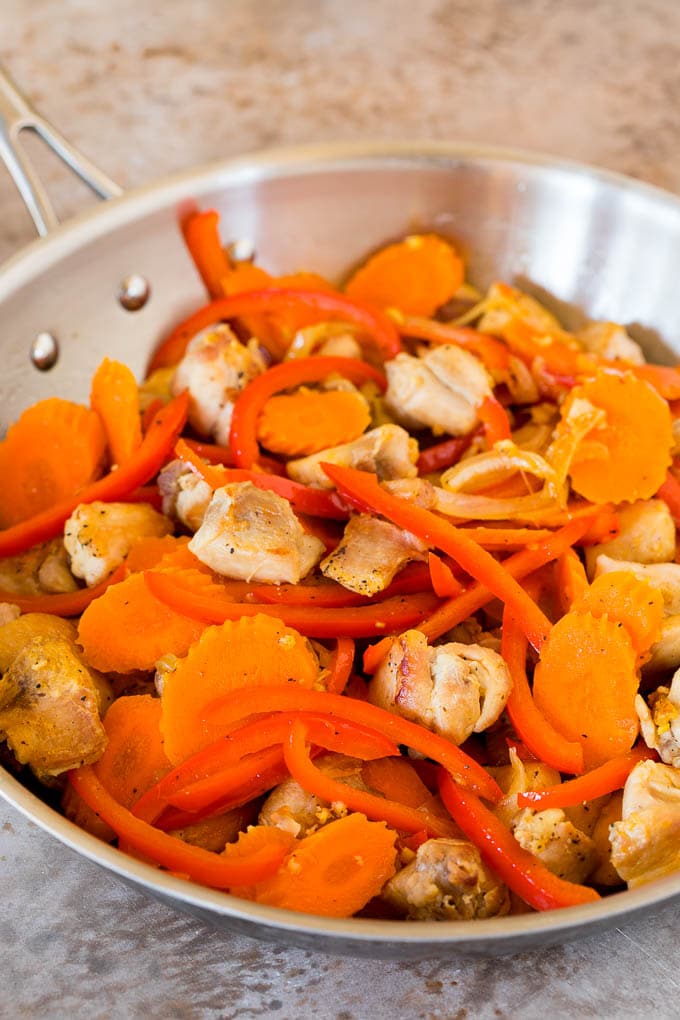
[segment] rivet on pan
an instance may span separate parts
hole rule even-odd
[[[146,279],[139,274],[131,274],[123,279],[119,287],[118,294],[118,299],[123,308],[129,311],[136,311],[142,308],[148,301],[151,291],[150,285]]]
[[[231,242],[226,249],[228,255],[231,260],[235,262],[250,262],[254,261],[256,253],[254,244],[252,240],[245,238],[241,238]]]
[[[52,368],[56,364],[59,354],[59,345],[55,336],[47,331],[44,331],[37,334],[31,345],[30,352],[30,358],[35,367],[42,371],[46,371]]]

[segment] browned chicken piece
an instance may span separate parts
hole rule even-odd
[[[623,326],[615,323],[604,321],[599,321],[591,323],[576,335],[586,350],[608,360],[623,360],[633,364],[641,365],[645,363],[644,355],[639,344],[631,338]]]
[[[595,885],[600,886],[615,887],[621,885],[622,881],[612,862],[612,849],[610,841],[610,830],[612,825],[620,821],[622,816],[622,793],[618,792],[611,796],[600,812],[591,835],[594,843],[597,862],[596,866],[589,876],[589,881]]]
[[[197,531],[201,524],[213,493],[211,486],[194,471],[191,467],[180,460],[173,460],[163,468],[158,477],[158,485],[162,498],[162,510],[166,516],[178,521],[192,532]]]
[[[404,917],[415,920],[472,920],[506,915],[510,909],[510,897],[507,887],[484,865],[477,847],[465,840],[440,838],[428,840],[419,847],[414,860],[387,882],[381,896]]]
[[[136,541],[148,537],[160,537],[168,534],[173,530],[170,521],[147,503],[107,503],[97,501],[87,504],[80,504],[64,524],[64,545],[68,554],[72,573],[83,580],[89,588],[100,583],[122,564]]]
[[[327,489],[333,488],[333,484],[322,469],[321,464],[327,462],[376,473],[381,480],[400,478],[414,478],[417,474],[418,443],[402,428],[392,424],[385,424],[371,430],[352,442],[331,448],[309,456],[288,462],[287,471],[291,478],[301,483]]]
[[[647,703],[639,693],[635,700],[635,706],[640,722],[641,733],[648,747],[657,751],[662,761],[676,768],[680,768],[680,669],[674,673],[670,687],[661,686],[649,695]]]
[[[590,828],[594,825],[595,811],[592,820],[583,821],[583,814],[572,819],[563,809],[550,809],[539,811],[518,807],[517,794],[541,789],[561,783],[559,773],[540,762],[523,763],[512,749],[510,766],[491,770],[505,795],[493,811],[511,830],[516,840],[523,848],[537,856],[551,872],[569,881],[583,882],[597,864],[596,845],[581,825]]]
[[[287,500],[272,492],[258,489],[250,482],[228,484],[214,492],[202,524],[189,543],[189,549],[204,563],[219,574],[232,578],[273,583],[299,582],[320,560],[325,547],[319,539],[305,532]]]
[[[245,831],[248,826],[253,823],[255,812],[249,804],[223,814],[207,818],[177,830],[169,830],[169,834],[190,844],[214,853],[220,853],[225,850],[226,845],[235,841],[241,831]]]
[[[388,409],[400,423],[409,428],[428,428],[454,436],[466,435],[475,428],[479,421],[478,410],[484,399],[492,395],[492,382],[482,363],[468,351],[453,345],[441,345],[428,350],[420,358],[401,353],[385,364],[388,384],[385,402]]]
[[[46,613],[26,613],[8,621],[0,627],[0,673],[5,673],[10,667],[13,661],[28,643],[38,637],[61,639],[70,642],[75,649],[77,638],[77,629],[72,621]]]
[[[631,573],[638,579],[647,582],[661,593],[664,603],[664,612],[667,617],[674,617],[680,615],[680,563],[670,562],[644,564],[630,561],[624,561],[613,559],[606,555],[602,554],[597,558],[595,572],[596,578],[608,573],[622,571]]]
[[[636,765],[626,781],[623,793],[621,821],[615,822],[610,831],[613,866],[631,889],[680,870],[680,770],[659,762],[643,761]]]
[[[106,735],[100,720],[100,696],[94,679],[77,655],[71,641],[57,637],[36,637],[22,648],[0,680],[0,733],[19,762],[30,766],[39,778],[58,775],[82,764],[97,761],[106,745]]]
[[[348,812],[344,803],[330,804],[304,790],[293,778],[285,780],[271,792],[261,807],[258,824],[280,828],[289,832],[296,837],[302,837]],[[334,779],[356,789],[368,790],[361,776],[363,761],[340,754],[325,754],[317,759],[315,763],[319,769]]]
[[[248,383],[265,370],[266,366],[255,339],[243,345],[227,325],[219,325],[201,333],[192,339],[172,378],[171,389],[175,396],[186,390],[190,397],[189,422],[198,433],[204,436],[212,435],[219,444],[228,445],[234,401]]]
[[[321,570],[324,575],[358,594],[371,596],[385,589],[391,582],[396,574],[409,562],[426,560],[428,547],[415,536],[388,522],[365,515],[358,515],[348,522],[341,541],[335,550],[321,562]]]
[[[114,830],[93,810],[88,806],[71,785],[68,781],[64,787],[61,797],[61,808],[65,816],[80,828],[104,842],[111,843],[117,838]]]
[[[389,653],[375,674],[369,686],[369,699],[373,704],[418,723],[460,745],[474,732],[480,733],[498,720],[512,690],[512,681],[504,660],[496,651],[473,644],[451,643],[430,647],[421,631],[409,630],[394,640]]]
[[[619,561],[632,561],[640,564],[661,563],[673,561],[675,557],[676,539],[676,531],[674,522],[666,503],[658,499],[642,500],[617,508],[619,531],[616,537],[607,543],[590,546],[585,549],[586,566],[590,577],[594,576],[598,557],[603,554],[611,559]]]
[[[305,327],[298,331],[290,345],[286,355],[286,360],[313,355],[336,356],[362,359],[362,350],[349,325],[341,322],[328,321]]]
[[[77,590],[78,584],[69,568],[67,555],[62,539],[58,537],[46,543],[38,545],[19,555],[0,559],[0,590],[20,595],[53,594],[71,592]]]

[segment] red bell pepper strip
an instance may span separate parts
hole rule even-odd
[[[360,595],[333,581],[303,582],[296,584],[263,584],[254,586],[252,590],[254,599],[260,603],[314,606],[332,608],[337,608],[375,604],[395,596],[430,591],[432,586],[430,572],[426,563],[411,563],[404,567],[387,588],[375,596],[369,597]]]
[[[479,357],[492,374],[496,373],[503,374],[509,367],[509,352],[506,346],[496,338],[470,327],[463,327],[415,316],[405,316],[400,314],[395,320],[398,331],[404,337],[423,340],[438,344],[451,344],[465,348]]]
[[[456,828],[447,819],[438,817],[427,811],[407,806],[393,800],[352,787],[332,778],[314,765],[307,750],[306,740],[312,739],[306,724],[299,719],[290,724],[288,741],[284,745],[284,758],[292,777],[308,792],[330,803],[343,803],[351,811],[361,812],[372,820],[384,821],[393,828],[412,833],[426,829],[433,838],[456,836]]]
[[[139,447],[127,463],[80,490],[77,494],[22,522],[0,532],[0,557],[15,555],[39,543],[54,537],[60,532],[65,522],[78,505],[99,500],[107,501],[124,500],[128,493],[149,481],[158,472],[186,421],[188,402],[187,394],[183,393],[159,411]]]
[[[592,524],[593,517],[581,517],[566,525],[536,547],[524,549],[503,560],[503,568],[517,580],[521,579],[553,560],[577,541]],[[428,640],[432,641],[464,621],[491,601],[494,597],[486,586],[476,582],[458,596],[448,600],[417,628],[427,635]],[[391,639],[386,638],[367,648],[363,660],[364,672],[373,674],[389,651]]]
[[[248,857],[231,858],[209,852],[159,831],[148,824],[117,803],[100,782],[91,766],[84,766],[68,773],[68,778],[75,791],[129,846],[169,870],[185,874],[195,882],[221,889],[260,881],[276,872],[287,854],[282,845],[265,847]]]
[[[331,291],[303,290],[272,287],[264,289],[244,292],[210,302],[176,326],[155,352],[149,367],[149,372],[177,364],[183,356],[189,342],[199,331],[219,322],[252,314],[273,313],[289,309],[310,308],[353,324],[369,337],[384,360],[394,358],[402,349],[398,332],[392,321],[380,311]]]
[[[455,577],[450,567],[438,556],[434,553],[430,552],[428,556],[428,567],[433,590],[438,597],[443,598],[450,598],[461,594],[464,588]]]
[[[511,439],[511,430],[508,414],[504,407],[493,397],[486,397],[477,410],[480,419],[482,423],[487,444],[491,449],[498,442]]]
[[[190,439],[185,437],[184,441],[191,450],[211,465],[222,465],[226,467],[234,467],[234,459],[231,449],[227,447]],[[260,466],[269,473],[279,475],[285,475],[285,466],[273,458],[261,456],[259,460]]]
[[[505,603],[512,607],[527,637],[536,649],[540,650],[551,629],[550,621],[502,564],[466,535],[464,530],[457,528],[430,511],[391,494],[381,487],[375,475],[353,469],[324,463],[324,472],[334,481],[340,492],[352,501],[356,501],[427,542],[436,546],[453,558],[463,569]]]
[[[353,639],[348,637],[337,638],[336,646],[333,651],[329,665],[330,674],[326,680],[326,689],[329,693],[342,694],[351,675],[355,654],[355,643]]]
[[[367,363],[356,358],[317,356],[297,359],[276,365],[251,381],[238,396],[235,402],[231,420],[230,443],[236,465],[242,468],[250,468],[257,463],[260,453],[257,438],[257,426],[259,417],[266,402],[278,392],[307,383],[320,381],[332,374],[338,374],[355,383],[374,382],[384,391],[387,385],[384,375]]]
[[[485,863],[518,895],[529,905],[537,910],[559,909],[597,901],[601,898],[594,889],[561,879],[548,870],[538,858],[521,847],[511,832],[474,794],[455,783],[450,776],[442,770],[439,783],[440,794],[447,809],[464,834],[477,846]]]
[[[542,811],[551,808],[561,808],[579,805],[583,803],[614,792],[622,788],[633,769],[639,762],[647,760],[659,760],[656,752],[641,744],[624,755],[615,758],[577,778],[546,789],[518,794],[518,806]]]
[[[663,500],[668,507],[672,516],[676,526],[680,526],[680,483],[673,474],[669,471],[664,482],[657,493],[657,497]]]
[[[223,282],[231,270],[230,262],[222,246],[219,234],[219,214],[214,210],[206,210],[191,214],[183,223],[184,238],[197,270],[201,277],[211,298],[216,299],[224,296]]]
[[[478,432],[472,432],[465,436],[452,438],[434,445],[420,452],[417,462],[417,466],[419,475],[425,475],[445,470],[457,463],[468,448]]]
[[[0,591],[0,602],[11,603],[18,606],[22,613],[49,613],[56,616],[65,617],[73,617],[81,615],[90,603],[104,593],[109,586],[123,580],[126,574],[126,569],[123,563],[107,578],[99,584],[90,588],[83,588],[73,592],[52,594],[20,595],[7,591]]]
[[[243,758],[221,768],[200,779],[172,790],[164,797],[167,803],[184,811],[197,812],[227,797],[233,797],[235,792],[251,789],[261,776],[272,767],[278,766],[280,759],[282,740],[263,746],[260,739],[259,746]]]
[[[206,706],[206,715],[219,720],[220,725],[229,726],[235,722],[260,712],[313,712],[340,718],[374,730],[398,744],[403,744],[421,752],[444,766],[457,780],[494,802],[501,798],[502,792],[493,778],[480,766],[450,741],[406,719],[368,703],[347,697],[304,688],[297,684],[279,684],[243,688],[222,696]]]
[[[161,398],[154,398],[149,404],[143,412],[141,418],[142,432],[146,433],[151,425],[156,416],[166,404]]]
[[[509,670],[513,685],[506,707],[511,722],[518,736],[535,757],[561,772],[580,774],[584,768],[582,748],[580,744],[568,741],[551,726],[534,704],[526,673],[526,663],[527,641],[513,617],[506,609],[503,616],[501,654]]]
[[[162,511],[162,495],[156,485],[147,485],[138,487],[125,495],[124,502],[133,503],[147,503],[157,510]]]
[[[489,550],[504,550],[514,547],[531,546],[550,538],[553,533],[550,529],[522,527],[514,528],[495,527],[480,525],[481,526],[462,527],[466,534],[480,545]]]
[[[289,501],[295,510],[309,515],[337,520],[348,520],[350,508],[337,492],[313,488],[273,474],[269,474],[237,468],[229,468],[203,462],[201,458],[185,440],[179,439],[175,447],[175,452],[178,458],[189,464],[215,489],[231,483],[249,481],[258,488],[276,493]]]
[[[271,605],[231,602],[228,595],[221,597],[216,592],[206,595],[183,586],[181,578],[169,573],[146,571],[144,576],[149,589],[155,597],[178,612],[207,623],[219,624],[246,616],[262,614],[273,616],[307,636],[318,638],[343,637],[371,637],[377,634],[400,632],[423,620],[435,608],[439,601],[433,594],[427,593],[395,597],[376,604],[345,608],[321,608],[292,605]]]

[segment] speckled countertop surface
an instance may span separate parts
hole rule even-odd
[[[596,163],[680,192],[680,6],[673,0],[522,0],[316,0],[119,0],[106,6],[91,0],[3,0],[0,4],[0,56],[42,111],[125,188],[177,169],[268,145],[337,139],[414,138],[457,139],[537,149]],[[487,962],[438,961],[409,964],[338,959],[225,935],[138,894],[62,847],[8,807],[0,804],[0,888],[2,892],[0,990],[0,1016],[39,1018],[216,1018],[240,1017],[399,1018],[677,1017],[680,919],[670,907],[650,918],[568,946]],[[33,230],[6,176],[0,171],[0,260],[31,239]],[[82,191],[47,158],[43,169],[63,216],[82,206]]]

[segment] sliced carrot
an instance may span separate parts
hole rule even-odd
[[[218,722],[204,717],[206,706],[219,697],[241,688],[270,684],[284,684],[294,681],[304,687],[311,687],[318,680],[320,672],[318,660],[308,641],[278,619],[260,614],[208,628],[166,679],[162,696],[162,727],[167,755],[173,763],[177,764],[218,739],[222,732]]]
[[[378,894],[385,883],[395,873],[396,851],[394,846],[396,834],[382,823],[369,821],[362,814],[351,814],[327,825],[296,843],[293,851],[276,874],[253,886],[233,888],[233,894],[261,903],[305,913],[331,917],[351,917]]]
[[[126,566],[131,573],[138,572],[154,568],[169,555],[171,556],[177,552],[185,550],[188,545],[189,539],[185,536],[178,537],[170,535],[160,536],[150,536],[139,539],[131,548],[126,560]],[[188,561],[187,566],[193,566]]]
[[[600,372],[593,378],[574,389],[563,405],[562,412],[565,421],[575,400],[585,400],[606,412],[606,424],[591,431],[586,438],[603,446],[605,456],[578,458],[578,450],[569,470],[573,489],[592,502],[620,502],[652,497],[664,482],[671,459],[670,451],[673,443],[670,412],[666,401],[646,382],[629,373]]]
[[[572,607],[575,601],[588,591],[589,585],[584,565],[573,548],[565,551],[555,562],[555,574],[556,592],[560,610],[563,614],[568,612]]]
[[[592,585],[576,598],[572,608],[579,612],[589,612],[596,617],[606,616],[611,620],[623,624],[630,636],[637,655],[644,655],[657,640],[664,618],[664,599],[661,591],[627,571],[615,571],[596,578]]]
[[[0,444],[0,476],[2,480],[2,500],[0,504],[0,527],[6,528],[19,523],[74,495],[82,488],[100,475],[105,463],[106,435],[99,416],[89,408],[58,398],[48,398],[30,406],[9,429],[5,438]]]
[[[202,633],[205,625],[178,613],[155,598],[145,584],[144,574],[138,572],[109,588],[85,610],[79,624],[79,640],[89,665],[105,672],[127,673],[136,670],[153,670],[158,659],[167,654],[184,655],[190,646]]]
[[[105,429],[112,464],[119,465],[126,464],[142,443],[142,428],[140,414],[138,386],[132,371],[123,363],[105,358],[95,373],[91,384],[90,401],[91,407],[100,417]]]
[[[595,767],[630,750],[638,733],[638,718],[633,705],[639,682],[636,670],[636,656],[630,636],[622,625],[603,617],[598,619],[590,613],[569,612],[553,626],[535,671],[533,693],[536,707],[564,738],[581,744],[586,769]]]
[[[355,440],[366,430],[371,421],[368,403],[358,392],[341,390],[318,391],[303,387],[293,393],[275,395],[266,402],[260,415],[257,426],[257,439],[269,451],[290,457],[304,456]]]
[[[393,307],[406,314],[429,317],[451,298],[463,283],[464,271],[462,260],[451,244],[435,234],[410,236],[398,243],[382,248],[356,271],[345,286],[345,293],[354,300],[361,300],[382,308]]]
[[[431,793],[422,781],[411,763],[404,757],[385,757],[366,762],[362,767],[362,777],[367,786],[389,799],[398,801],[412,808],[418,808],[431,801]]]
[[[121,696],[110,706],[103,723],[107,738],[107,744],[102,756],[93,767],[98,779],[115,800],[124,807],[130,808],[148,789],[154,785],[172,768],[164,752],[160,729],[161,703],[159,699],[147,695]]]

